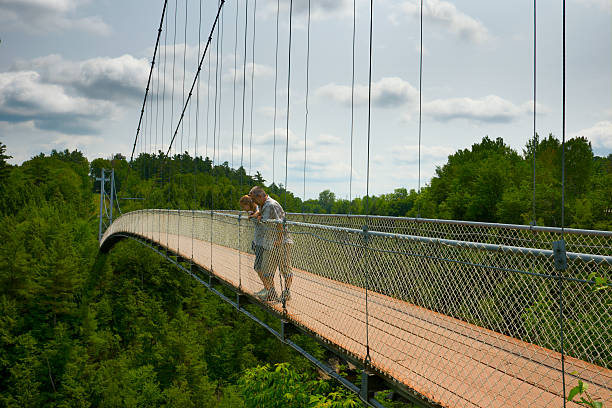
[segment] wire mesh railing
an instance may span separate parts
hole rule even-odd
[[[145,238],[176,251],[246,292],[255,293],[262,289],[261,273],[254,271],[256,260],[252,244],[255,228],[263,228],[268,243],[266,263],[271,261],[274,269],[289,264],[293,282],[275,274],[277,295],[291,283],[290,298],[272,305],[296,322],[315,332],[343,350],[444,406],[561,406],[568,390],[580,381],[588,383],[591,395],[608,405],[612,403],[612,290],[604,286],[612,279],[611,232],[566,230],[567,266],[559,268],[551,241],[560,239],[560,230],[538,227],[395,218],[305,214],[289,214],[286,221],[258,223],[234,212],[143,210],[121,215],[104,234],[103,241],[113,234],[126,233]],[[286,244],[278,237],[290,234],[293,244]]]

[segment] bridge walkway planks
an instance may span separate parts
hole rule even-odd
[[[561,357],[559,353],[491,331],[375,292],[368,292],[369,339],[371,363],[376,368],[440,405],[450,407],[563,407],[561,376]],[[365,290],[294,268],[294,275],[291,300],[286,304],[288,317],[296,323],[314,332],[362,361],[366,355]],[[145,237],[188,259],[193,257],[194,263],[214,273],[217,277],[250,294],[260,291],[262,285],[253,268],[254,255],[200,240],[192,240],[192,237],[153,233]],[[572,372],[589,373],[588,377],[602,379],[598,384],[589,383],[589,393],[608,403],[612,402],[612,371],[571,357],[565,356],[567,391],[581,379]],[[276,311],[283,312],[280,303],[270,304]],[[567,407],[579,407],[573,403],[568,403]],[[276,286],[280,291],[277,273]]]

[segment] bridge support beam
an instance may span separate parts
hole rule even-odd
[[[284,343],[286,343],[289,335],[297,333],[298,331],[294,325],[293,323],[284,319],[280,319],[281,326],[280,329],[280,340]]]
[[[360,394],[363,399],[367,401],[371,398],[373,398],[375,393],[383,390],[388,389],[383,379],[374,373],[367,369],[362,370]]]
[[[251,299],[246,295],[241,293],[236,293],[236,306],[239,310],[243,308],[248,304],[252,304],[253,303]]]

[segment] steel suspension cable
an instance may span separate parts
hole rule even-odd
[[[419,114],[418,137],[418,190],[417,197],[420,198],[421,186],[421,152],[422,130],[422,73],[423,51],[423,4],[424,0],[421,0],[420,5],[420,48],[419,71]],[[417,218],[421,217],[420,216],[420,199],[417,200]]]
[[[537,34],[536,27],[537,29],[536,20],[536,0],[534,0],[533,7],[533,138],[532,155],[533,177],[532,185],[533,189],[532,196],[532,225],[536,226],[536,153],[537,147],[536,116],[536,72],[537,74],[536,65],[536,44]]]
[[[210,33],[208,39],[204,52],[201,58],[192,84],[187,98],[183,107],[181,115],[171,140],[170,141],[168,150],[169,152],[171,148],[178,132],[178,129],[183,120],[185,111],[191,99],[195,85],[201,71],[203,62],[211,41],[212,41],[212,35],[219,19],[225,0],[220,0],[220,1],[216,16]]]
[[[371,129],[371,99],[372,77],[372,48],[373,26],[373,0],[370,0],[370,15],[369,38],[369,64],[368,87],[368,108],[367,131],[367,170],[366,193],[366,217],[369,215],[369,189],[370,167],[370,151]],[[366,321],[366,362],[370,363],[369,332],[369,312],[368,308],[369,274],[367,268],[367,258],[366,260],[365,283],[365,299]],[[365,245],[366,255],[367,257],[367,247],[368,243],[367,239],[368,225],[367,227],[368,220],[366,219],[366,224],[364,227]]]
[[[184,105],[185,101],[185,88],[186,66],[187,31],[188,21],[188,0],[185,0],[185,13],[184,36],[184,42],[183,46],[184,50],[183,55],[183,66],[182,85],[181,89],[182,93],[182,100],[181,105]],[[184,152],[183,148],[184,128],[184,123],[182,120],[180,125],[181,129],[180,146],[178,157],[179,162],[178,177],[178,191],[182,190]],[[178,213],[177,222],[177,235],[180,236],[180,228],[181,224],[180,220],[181,216],[180,209],[181,211],[181,202],[177,200]],[[177,241],[177,252],[180,252],[180,238]]]
[[[217,26],[216,47],[215,76],[215,85],[214,108],[213,133],[213,153],[212,164],[211,177],[215,178],[215,162],[217,146],[217,140],[216,136],[217,126],[217,110],[218,88],[219,57],[219,43],[220,33],[219,26]],[[210,251],[211,273],[213,270],[213,233],[214,213],[213,215],[214,207],[214,199],[215,193],[211,190],[211,209],[210,216],[211,214],[210,232],[211,236],[210,241]],[[221,6],[222,0],[218,1]],[[218,12],[217,17],[218,19],[219,14]]]
[[[174,95],[175,87],[176,49],[177,21],[177,15],[178,5],[177,0],[175,0],[173,39],[173,51],[172,74],[171,108],[170,123],[170,132],[172,132],[174,115]],[[169,144],[167,156],[168,154],[170,162],[169,177],[170,190],[168,196],[168,211],[171,207],[171,195],[174,194],[174,199],[176,196],[176,190],[174,184],[174,180],[176,176],[176,170],[174,157],[172,157],[171,152],[172,145]],[[168,226],[170,221],[169,212],[168,213]],[[169,238],[169,228],[168,230],[168,240]]]
[[[165,106],[166,84],[167,60],[167,47],[168,25],[168,19],[165,20],[164,41],[164,62],[163,73],[162,100],[162,110],[161,135],[161,148],[159,149],[160,161],[160,178],[162,190],[163,192],[164,182],[164,166],[167,162],[167,157],[164,156],[163,152],[165,121]],[[160,212],[158,219],[159,225],[161,226],[162,212]],[[161,227],[158,236],[159,241],[161,244]],[[161,208],[164,205],[160,205]]]
[[[208,63],[208,69],[207,92],[207,104],[206,127],[206,143],[205,152],[206,158],[209,158],[208,152],[209,136],[209,131],[210,125],[209,121],[210,101],[210,86],[212,65],[211,64],[211,58],[209,54]]]
[[[232,134],[231,157],[231,167],[234,168],[234,154],[235,132],[235,121],[236,99],[236,90],[237,68],[237,57],[238,35],[238,31],[239,13],[238,2],[236,2],[236,8],[235,31],[234,54],[234,67],[233,90],[233,98],[232,121]]]
[[[252,50],[252,59],[251,82],[251,93],[250,116],[250,126],[249,149],[249,175],[253,174],[252,173],[252,151],[253,129],[253,114],[254,92],[255,59],[256,29],[256,22],[257,0],[254,0],[253,17],[253,27]]]
[[[182,89],[182,106],[185,102],[185,89],[186,67],[186,59],[187,37],[188,13],[188,0],[185,0],[185,16],[184,39],[184,43],[183,66]],[[184,124],[182,121],[181,126],[181,132],[180,147],[179,154],[182,155],[183,153],[183,144],[184,128]],[[182,165],[182,159],[180,163]],[[179,180],[180,183],[180,177]]]
[[[193,203],[194,212],[192,214],[192,250],[191,259],[193,264],[194,256],[194,250],[195,216],[195,211],[198,207],[197,196],[197,183],[196,183],[198,171],[198,159],[197,161],[198,154],[199,132],[200,97],[200,77],[197,81],[196,98],[195,134],[194,151],[194,164],[193,187],[194,198]],[[201,39],[202,17],[202,0],[199,0],[199,11],[198,34],[198,58],[200,57],[201,49]]]
[[[293,0],[290,0],[289,21],[288,55],[287,89],[287,99],[286,122],[286,138],[285,161],[285,175],[284,198],[284,208],[287,209],[287,195],[288,173],[288,162],[289,130],[290,108],[290,93],[291,71],[291,56],[292,34],[292,20],[293,4]]]
[[[219,166],[221,162],[220,153],[221,155],[220,143],[221,139],[222,111],[222,91],[223,55],[224,29],[224,14],[222,9],[221,11],[219,25],[220,30],[219,55],[219,68],[218,75],[219,97],[218,101],[219,105],[218,110],[218,119],[217,126],[218,124],[217,139],[217,162]],[[217,183],[218,185],[218,178]]]
[[[307,153],[307,143],[308,121],[309,82],[310,51],[310,38],[311,16],[311,0],[308,0],[307,34],[307,45],[306,68],[306,86],[305,109],[305,117],[304,140],[304,155],[303,178],[303,192],[302,209],[302,213],[304,213],[304,203],[306,200],[306,175]]]
[[[565,215],[565,134],[566,112],[566,24],[566,0],[562,1],[563,8],[562,41],[562,130],[562,180],[561,187],[562,191],[561,208],[561,232],[562,240],[564,243]],[[562,379],[563,395],[566,396],[565,371],[564,334],[564,320],[563,297],[563,269],[559,269],[559,275],[560,279],[558,280],[559,292],[560,339],[561,358],[562,368]],[[566,398],[563,398],[563,406],[566,407]]]
[[[248,0],[245,0],[245,16],[244,39],[243,77],[242,80],[243,83],[242,96],[242,109],[241,132],[241,148],[240,171],[240,195],[243,191],[244,157],[244,138],[245,116],[246,83],[246,72],[247,50],[248,22]],[[242,288],[241,279],[241,250],[238,251],[239,257],[239,288]],[[240,224],[241,218],[239,215],[238,222],[238,229],[239,249],[241,242],[241,229]]]
[[[279,26],[280,4],[280,0],[277,0],[276,21],[276,34],[275,57],[275,69],[274,92],[274,101],[273,124],[273,138],[272,177],[272,183],[275,184],[275,165],[276,131],[277,108],[278,66],[279,37]]]
[[[148,79],[141,111],[134,144],[131,155],[130,162],[132,162],[137,142],[145,106],[146,104],[151,78],[154,66],[154,63],[158,48],[166,11],[167,5],[167,0],[165,0],[164,3],[157,36],[155,48],[154,47],[153,62],[149,73],[149,77]]]
[[[243,74],[242,83],[242,106],[241,129],[241,152],[240,167],[243,168],[244,154],[244,141],[245,119],[245,111],[246,89],[246,72],[247,50],[248,23],[248,0],[245,0],[245,13],[244,44]],[[242,175],[241,177],[241,191],[242,189]]]
[[[349,186],[349,214],[352,213],[352,189],[353,167],[353,152],[354,130],[354,101],[355,79],[355,49],[356,27],[356,0],[353,0],[353,20],[352,43],[352,69],[351,92],[351,120],[350,143],[350,163]]]

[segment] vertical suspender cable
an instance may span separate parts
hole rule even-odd
[[[158,138],[159,116],[159,108],[160,74],[160,64],[158,60],[157,69],[156,94],[156,107],[155,130],[155,149],[156,151],[154,156],[156,165],[155,173],[158,174],[158,172],[161,167],[161,157],[158,156],[159,150]],[[158,207],[157,202],[155,206]],[[163,127],[162,129],[162,135],[163,133]],[[155,185],[157,182],[155,179]],[[159,225],[157,229],[159,230]],[[153,223],[153,216],[152,221]]]
[[[274,102],[273,125],[273,150],[272,183],[275,184],[275,164],[276,130],[277,106],[277,95],[278,73],[278,60],[279,38],[279,24],[280,4],[280,0],[277,0],[276,21],[276,35],[275,58],[275,69],[274,92]]]
[[[284,208],[287,209],[287,195],[288,173],[288,162],[289,128],[290,106],[290,97],[291,65],[291,56],[292,34],[292,22],[293,0],[290,0],[289,21],[288,55],[287,92],[287,100],[286,123],[286,140],[285,163],[285,175],[284,198]]]
[[[366,246],[367,244],[367,226],[369,211],[369,185],[370,163],[370,150],[371,128],[371,98],[372,76],[372,48],[373,26],[373,0],[370,0],[370,16],[369,39],[369,64],[368,87],[368,109],[367,142],[367,170],[366,193],[366,207],[365,211],[366,217],[366,224],[364,227],[364,234],[366,238]],[[366,328],[366,362],[370,362],[369,333],[369,321],[368,300],[369,278],[367,269],[366,269],[365,290]],[[368,267],[366,258],[366,267]]]
[[[196,181],[198,172],[198,159],[197,161],[198,154],[199,132],[200,97],[200,80],[199,76],[197,80],[196,101],[195,133],[194,154],[194,167],[193,182],[194,202],[193,207],[195,216],[195,210],[198,208],[197,191],[197,185]],[[200,58],[201,48],[201,37],[202,15],[202,0],[199,0],[199,12],[198,35],[198,58]],[[194,257],[194,245],[195,223],[195,217],[192,220],[192,253],[191,258],[193,263]]]
[[[372,77],[372,43],[373,9],[373,0],[370,0],[370,10],[369,55],[369,63],[368,86],[368,105],[367,128],[367,150],[366,189],[366,193],[365,214],[369,216],[369,187],[370,165],[370,150],[371,128],[371,99]]]
[[[185,103],[185,89],[186,67],[186,54],[187,40],[188,6],[188,0],[185,0],[185,16],[184,39],[184,43],[183,66],[182,89],[182,105],[186,104]],[[183,150],[184,123],[181,123],[181,132],[180,147],[179,154],[183,155],[184,151]],[[181,164],[182,166],[182,159]],[[180,183],[180,177],[179,180]]]
[[[154,63],[153,63],[150,71],[146,89],[143,104],[141,111],[140,117],[134,144],[130,160],[130,162],[133,160],[134,152],[138,138],[139,133],[143,115],[148,93],[150,81],[151,81],[151,77],[153,70]],[[167,7],[167,0],[165,0],[164,4],[156,41],[155,49],[154,50],[153,61],[155,61],[155,57],[157,53],[158,48],[163,24],[165,19],[165,15]]]
[[[241,131],[241,150],[240,167],[243,168],[244,154],[244,141],[245,119],[245,111],[246,89],[246,72],[247,50],[248,19],[248,0],[245,0],[245,17],[244,40],[244,48],[243,71],[243,76],[242,80],[243,84],[242,95],[242,108]],[[241,190],[242,188],[242,176],[241,178]]]
[[[186,56],[187,36],[188,14],[188,0],[185,0],[185,16],[184,39],[183,69],[182,86],[182,104],[185,105],[185,88],[186,66]],[[183,148],[184,126],[184,122],[181,120],[181,129],[180,148],[178,157],[179,161],[178,181],[179,191],[182,190],[182,182],[183,162],[184,152]],[[178,209],[177,226],[177,236],[180,236],[181,216],[181,203],[177,202]],[[177,254],[180,253],[180,237],[177,241]]]
[[[219,6],[206,46],[203,54],[198,65],[198,68],[195,75],[187,98],[182,109],[182,112],[178,122],[172,138],[169,144],[169,152],[175,139],[178,132],[180,126],[183,120],[186,109],[191,99],[195,85],[201,71],[204,58],[205,57],[211,41],[212,41],[212,35],[219,20],[225,0],[220,0]],[[223,31],[221,27],[221,36],[223,35]],[[222,59],[220,62],[222,70]],[[221,23],[218,25],[222,25]]]
[[[287,211],[287,198],[288,192],[287,188],[288,180],[288,156],[289,134],[290,103],[291,65],[291,56],[292,34],[292,24],[293,4],[293,0],[290,0],[289,17],[288,55],[287,87],[287,100],[286,123],[286,138],[285,161],[285,174],[284,197],[284,207]],[[283,274],[279,272],[279,277],[282,291],[284,290],[283,285]],[[283,310],[286,314],[286,300],[283,296],[282,303]],[[286,228],[285,219],[283,221],[283,234],[286,233],[285,228]],[[286,247],[283,251],[287,251]],[[286,252],[285,255],[279,255],[282,256],[286,256]]]
[[[302,211],[302,215],[304,212],[304,203],[306,200],[305,193],[306,195],[306,174],[307,152],[307,143],[308,121],[309,82],[310,41],[311,10],[311,0],[308,0],[307,34],[307,46],[306,69],[306,87],[305,110],[305,117],[304,140],[304,155],[303,178],[303,190]]]
[[[533,174],[532,177],[532,184],[533,189],[532,194],[532,225],[536,226],[536,154],[537,144],[536,121],[536,78],[537,80],[536,59],[537,54],[536,51],[537,28],[536,21],[536,0],[534,0],[533,9],[533,51],[533,134],[532,157]]]
[[[175,0],[173,41],[173,46],[172,77],[171,100],[170,130],[171,134],[173,127],[174,107],[175,74],[176,54],[176,42],[177,4],[177,0]],[[166,238],[167,238],[166,247],[167,249],[169,245],[170,217],[171,200],[171,196],[174,189],[173,182],[173,171],[175,163],[173,158],[171,155],[171,144],[169,144],[167,155],[169,162],[169,185],[168,198],[167,221],[166,227],[167,231]]]
[[[246,85],[246,72],[247,50],[248,22],[248,0],[245,0],[245,16],[244,39],[244,47],[243,70],[242,109],[241,138],[240,180],[240,193],[242,194],[243,189],[244,159],[244,138],[245,116]],[[239,285],[241,288],[241,252],[239,249]],[[240,216],[239,219],[239,244],[241,239],[240,232]]]
[[[253,116],[254,90],[255,58],[256,22],[257,0],[254,0],[253,17],[253,27],[252,50],[252,59],[251,82],[251,93],[250,116],[250,126],[249,149],[249,173],[247,174],[252,174],[252,151],[253,129]]]
[[[562,76],[562,181],[561,186],[562,190],[561,215],[561,229],[562,239],[564,242],[564,231],[565,225],[564,221],[565,209],[565,153],[565,115],[566,109],[565,105],[566,97],[566,83],[565,85],[566,72],[566,2],[563,0],[563,19],[562,42],[562,47],[563,51],[562,55],[563,61],[562,65],[563,69]],[[559,273],[559,304],[561,339],[560,343],[561,349],[562,375],[562,379],[563,395],[566,396],[565,375],[564,333],[564,321],[563,298],[562,271],[560,268]],[[563,406],[566,407],[566,398],[563,398]]]
[[[224,30],[224,15],[223,10],[221,10],[219,24],[220,29],[219,62],[219,70],[218,74],[219,78],[219,101],[218,116],[217,147],[217,163],[220,164],[221,162],[220,154],[221,154],[220,146],[221,134],[221,128],[222,120],[221,122],[222,110],[222,88],[223,58],[223,52]]]
[[[232,134],[231,157],[231,167],[234,168],[234,154],[235,132],[235,121],[236,99],[236,90],[237,68],[237,57],[238,35],[239,11],[238,2],[236,2],[235,34],[234,55],[234,67],[233,90],[233,98],[232,121]]]
[[[421,0],[420,9],[420,52],[419,75],[419,114],[418,137],[418,190],[417,197],[420,198],[421,186],[421,157],[422,123],[422,72],[423,50],[423,0]],[[420,199],[417,199],[417,218],[420,218]]]
[[[207,91],[207,103],[206,126],[206,141],[205,154],[208,159],[209,157],[208,153],[209,135],[209,129],[210,125],[209,121],[210,103],[210,93],[211,71],[212,69],[211,58],[209,54],[208,63],[208,68]]]
[[[159,153],[160,155],[160,178],[162,190],[163,192],[164,184],[164,174],[163,170],[167,162],[167,157],[164,156],[163,152],[165,120],[165,101],[166,85],[167,51],[168,24],[166,18],[165,22],[164,45],[164,62],[163,73],[162,100],[162,112],[161,135],[161,148]],[[162,213],[160,210],[159,217],[159,228],[158,241],[161,245],[162,241],[161,233],[162,217]],[[164,207],[161,204],[160,207]]]
[[[352,44],[352,70],[351,93],[351,121],[350,144],[350,163],[349,186],[349,214],[352,213],[352,188],[353,166],[353,150],[354,128],[354,100],[355,78],[355,49],[356,27],[356,0],[353,0],[353,21]]]
[[[211,176],[215,178],[215,161],[217,153],[217,140],[216,136],[217,126],[217,110],[218,88],[219,57],[219,41],[220,33],[219,26],[217,26],[216,49],[215,74],[215,84],[214,107],[213,132],[213,148],[212,169]],[[213,271],[213,243],[214,203],[215,192],[211,190],[211,237],[210,242],[211,244],[210,249],[211,253],[210,257],[211,263],[211,274]],[[220,0],[220,4],[224,0]],[[216,182],[214,188],[217,184]]]

